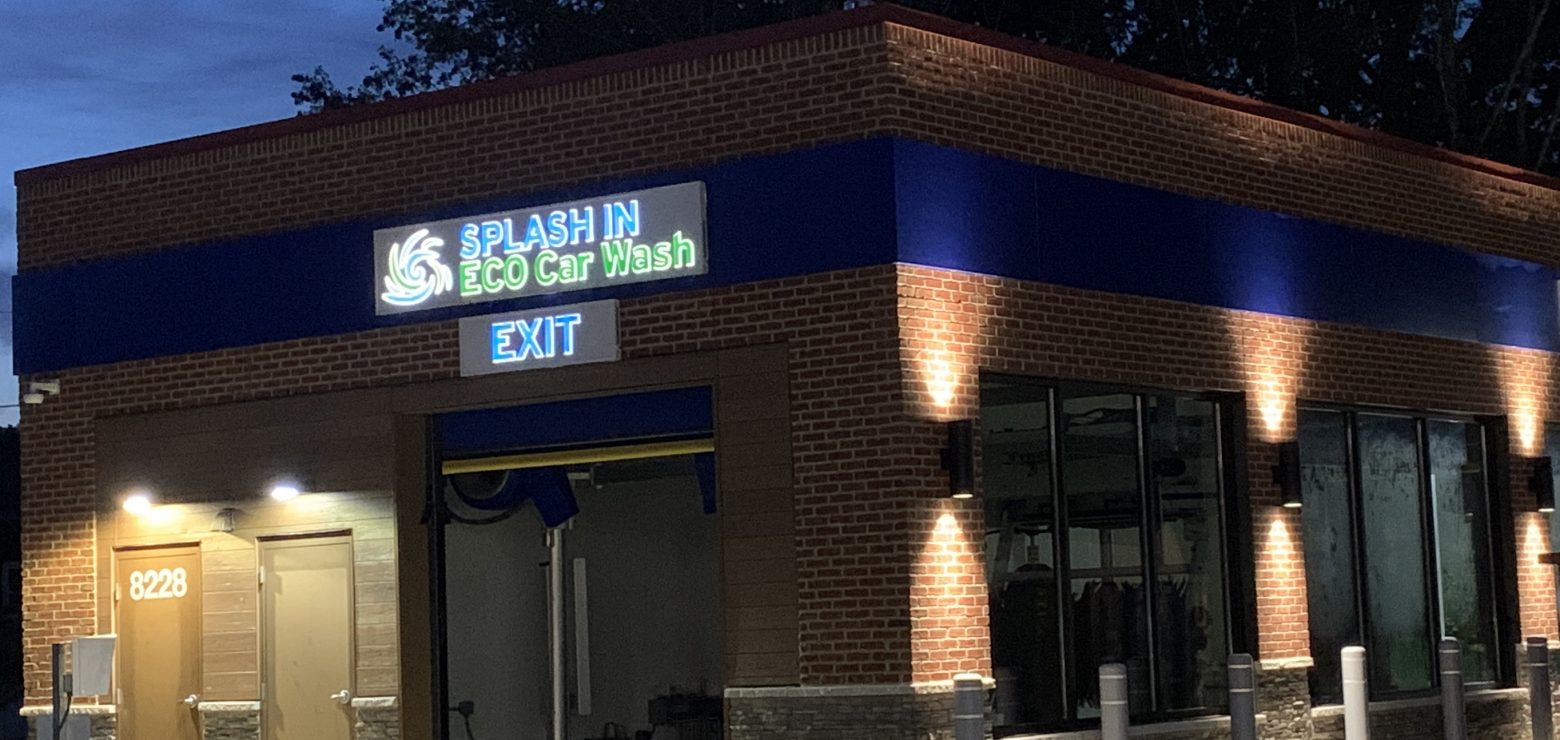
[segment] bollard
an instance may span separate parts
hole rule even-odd
[[[1125,665],[1118,663],[1102,664],[1099,669],[1101,724],[1101,740],[1126,740],[1129,720],[1127,669]]]
[[[1343,647],[1341,652],[1342,666],[1341,670],[1345,712],[1345,740],[1369,740],[1368,707],[1368,689],[1365,659],[1365,648],[1357,646]]]
[[[981,675],[973,673],[964,673],[955,676],[953,683],[954,740],[983,740],[985,736],[984,720],[984,687]]]
[[[65,724],[68,720],[69,710],[69,701],[68,696],[70,689],[65,682],[65,675],[64,643],[55,643],[51,646],[52,698],[52,711],[50,717],[49,739],[61,740]],[[41,727],[38,735],[43,736]]]
[[[1255,677],[1253,659],[1249,654],[1240,653],[1231,655],[1228,660],[1229,708],[1231,723],[1231,740],[1257,740],[1256,727]]]
[[[1529,676],[1530,708],[1533,740],[1553,740],[1553,726],[1551,708],[1548,646],[1547,637],[1529,637],[1526,641],[1526,648]]]
[[[1467,733],[1464,686],[1460,663],[1461,656],[1459,640],[1449,637],[1441,639],[1439,647],[1439,664],[1441,683],[1441,702],[1443,713],[1443,736],[1445,740],[1465,740]]]

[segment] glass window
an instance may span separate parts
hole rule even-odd
[[[1159,396],[1146,399],[1150,444],[1150,484],[1157,510],[1157,592],[1159,636],[1157,648],[1162,705],[1168,710],[1185,710],[1227,704],[1226,659],[1228,651],[1222,523],[1222,476],[1219,439],[1218,405],[1207,400]]]
[[[1372,688],[1380,692],[1421,689],[1431,686],[1433,640],[1428,627],[1423,521],[1420,503],[1422,481],[1415,419],[1361,414],[1358,418],[1364,557],[1369,566],[1366,571],[1367,624],[1371,638],[1367,661]]]
[[[1545,445],[1543,454],[1549,458],[1551,463],[1552,482],[1557,485],[1554,490],[1560,493],[1560,424],[1550,424],[1545,426]],[[1550,552],[1560,552],[1560,511],[1549,513],[1549,548]]]
[[[1467,683],[1495,681],[1495,620],[1487,605],[1494,603],[1492,563],[1490,559],[1489,522],[1484,466],[1483,428],[1476,424],[1432,420],[1427,423],[1431,466],[1432,512],[1437,544],[1440,609],[1443,635],[1458,638],[1462,650],[1461,669]]]
[[[1348,644],[1365,644],[1372,691],[1377,694],[1423,690],[1435,685],[1435,642],[1444,635],[1461,641],[1464,677],[1471,684],[1497,679],[1494,600],[1483,426],[1471,422],[1400,415],[1302,408],[1299,419],[1298,439],[1302,478],[1302,515],[1313,661],[1312,692],[1327,700],[1339,698],[1339,649]]]
[[[1349,477],[1348,436],[1345,415],[1328,411],[1302,410],[1298,419],[1298,441],[1300,453],[1303,507],[1301,511],[1307,584],[1316,584],[1307,588],[1311,649],[1314,665],[1311,688],[1313,695],[1325,697],[1341,696],[1340,653],[1344,646],[1361,643],[1355,571]]]
[[[1130,708],[1137,718],[1214,711],[1226,705],[1225,661],[1229,648],[1223,529],[1224,483],[1220,404],[1198,397],[1096,390],[987,378],[981,386],[982,482],[987,524],[986,545],[998,727],[1055,726],[1099,716],[1098,667],[1115,661],[1128,666]]]

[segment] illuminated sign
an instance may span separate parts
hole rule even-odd
[[[590,199],[374,231],[376,314],[389,314],[704,274],[707,270],[705,235],[705,192],[703,182],[693,182]]]
[[[467,376],[618,360],[619,353],[616,300],[594,302],[464,318],[459,321],[461,376]]]

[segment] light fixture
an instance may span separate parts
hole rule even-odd
[[[288,501],[297,498],[301,493],[297,485],[289,483],[279,483],[272,486],[269,493],[272,498],[277,501]]]
[[[1280,489],[1282,504],[1285,508],[1297,509],[1302,507],[1302,481],[1298,441],[1293,440],[1277,444],[1278,463],[1272,467],[1272,480]]]
[[[47,396],[59,395],[60,391],[60,381],[37,381],[29,383],[27,391],[23,393],[21,399],[22,403],[32,405],[41,404]]]
[[[210,527],[210,531],[215,532],[230,533],[235,531],[236,526],[235,521],[238,510],[231,507],[227,507],[218,511],[214,518]]]
[[[1537,510],[1542,513],[1552,513],[1555,509],[1555,490],[1553,476],[1553,461],[1548,455],[1535,458],[1533,472],[1529,480],[1529,487],[1536,500]]]
[[[151,497],[148,493],[141,491],[136,491],[126,496],[122,503],[122,508],[127,512],[134,515],[142,514],[148,511],[152,505]]]
[[[947,422],[947,445],[942,452],[942,468],[948,472],[949,488],[949,497],[957,499],[973,499],[975,487],[975,458],[973,421],[966,419]]]

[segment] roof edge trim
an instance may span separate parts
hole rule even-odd
[[[890,23],[1047,61],[1166,94],[1296,126],[1390,150],[1552,190],[1560,190],[1560,179],[1536,172],[1218,90],[900,6],[883,3],[623,53],[376,103],[304,115],[16,171],[13,182],[19,187],[151,161],[310,132],[654,66],[671,64],[839,31]]]

